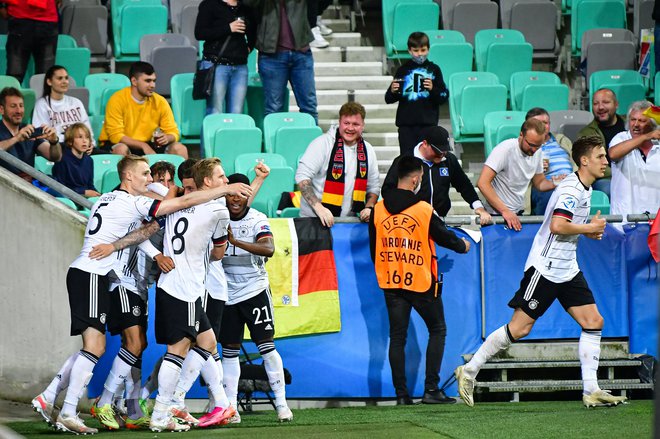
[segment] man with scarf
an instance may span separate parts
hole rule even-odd
[[[376,155],[373,147],[362,138],[366,113],[364,107],[356,102],[348,102],[341,107],[339,113],[339,126],[330,128],[327,132],[312,141],[300,160],[295,178],[302,195],[300,215],[304,217],[318,216],[324,226],[332,227],[335,217],[358,215],[361,221],[368,222],[379,195],[379,172]]]

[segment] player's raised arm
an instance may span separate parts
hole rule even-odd
[[[228,195],[237,195],[248,199],[252,194],[252,188],[246,184],[240,183],[236,183],[201,191],[196,191],[174,199],[166,199],[160,202],[154,212],[154,216],[162,216],[186,208],[200,204]]]

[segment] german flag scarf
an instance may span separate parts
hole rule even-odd
[[[322,199],[323,206],[329,209],[335,217],[339,217],[341,213],[341,209],[343,201],[345,185],[345,166],[344,143],[337,129],[334,145],[331,154],[331,159],[328,166]],[[366,197],[368,166],[367,154],[364,141],[361,136],[357,143],[357,169],[354,186],[353,195],[353,201],[351,211],[357,213],[364,209]]]

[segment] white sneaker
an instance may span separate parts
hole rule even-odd
[[[72,433],[78,435],[92,435],[98,433],[98,429],[87,427],[82,420],[77,416],[67,416],[60,413],[57,418],[55,426],[57,430]]]
[[[314,37],[313,41],[309,43],[309,46],[313,48],[325,48],[329,47],[329,42],[323,38],[323,37],[320,30],[318,26],[311,29]]]
[[[49,403],[42,392],[34,398],[31,402],[33,408],[35,412],[39,413],[49,426],[54,426],[54,422],[52,416],[53,411],[54,407],[50,402]]]
[[[332,34],[333,30],[326,25],[321,17],[322,16],[317,16],[316,26],[318,27],[322,36],[328,36]]]
[[[156,432],[168,431],[175,432],[182,432],[190,430],[190,425],[177,422],[172,416],[167,416],[161,420],[157,420],[152,417],[149,426],[149,430]]]
[[[289,407],[285,405],[283,406],[277,406],[276,409],[279,422],[291,422],[293,419],[293,414]]]

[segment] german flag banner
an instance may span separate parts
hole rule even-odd
[[[322,226],[317,218],[269,219],[275,242],[275,254],[266,263],[274,305],[276,337],[282,337],[320,333],[337,332],[341,330],[341,326],[337,274],[334,259],[332,236],[330,230]]]

